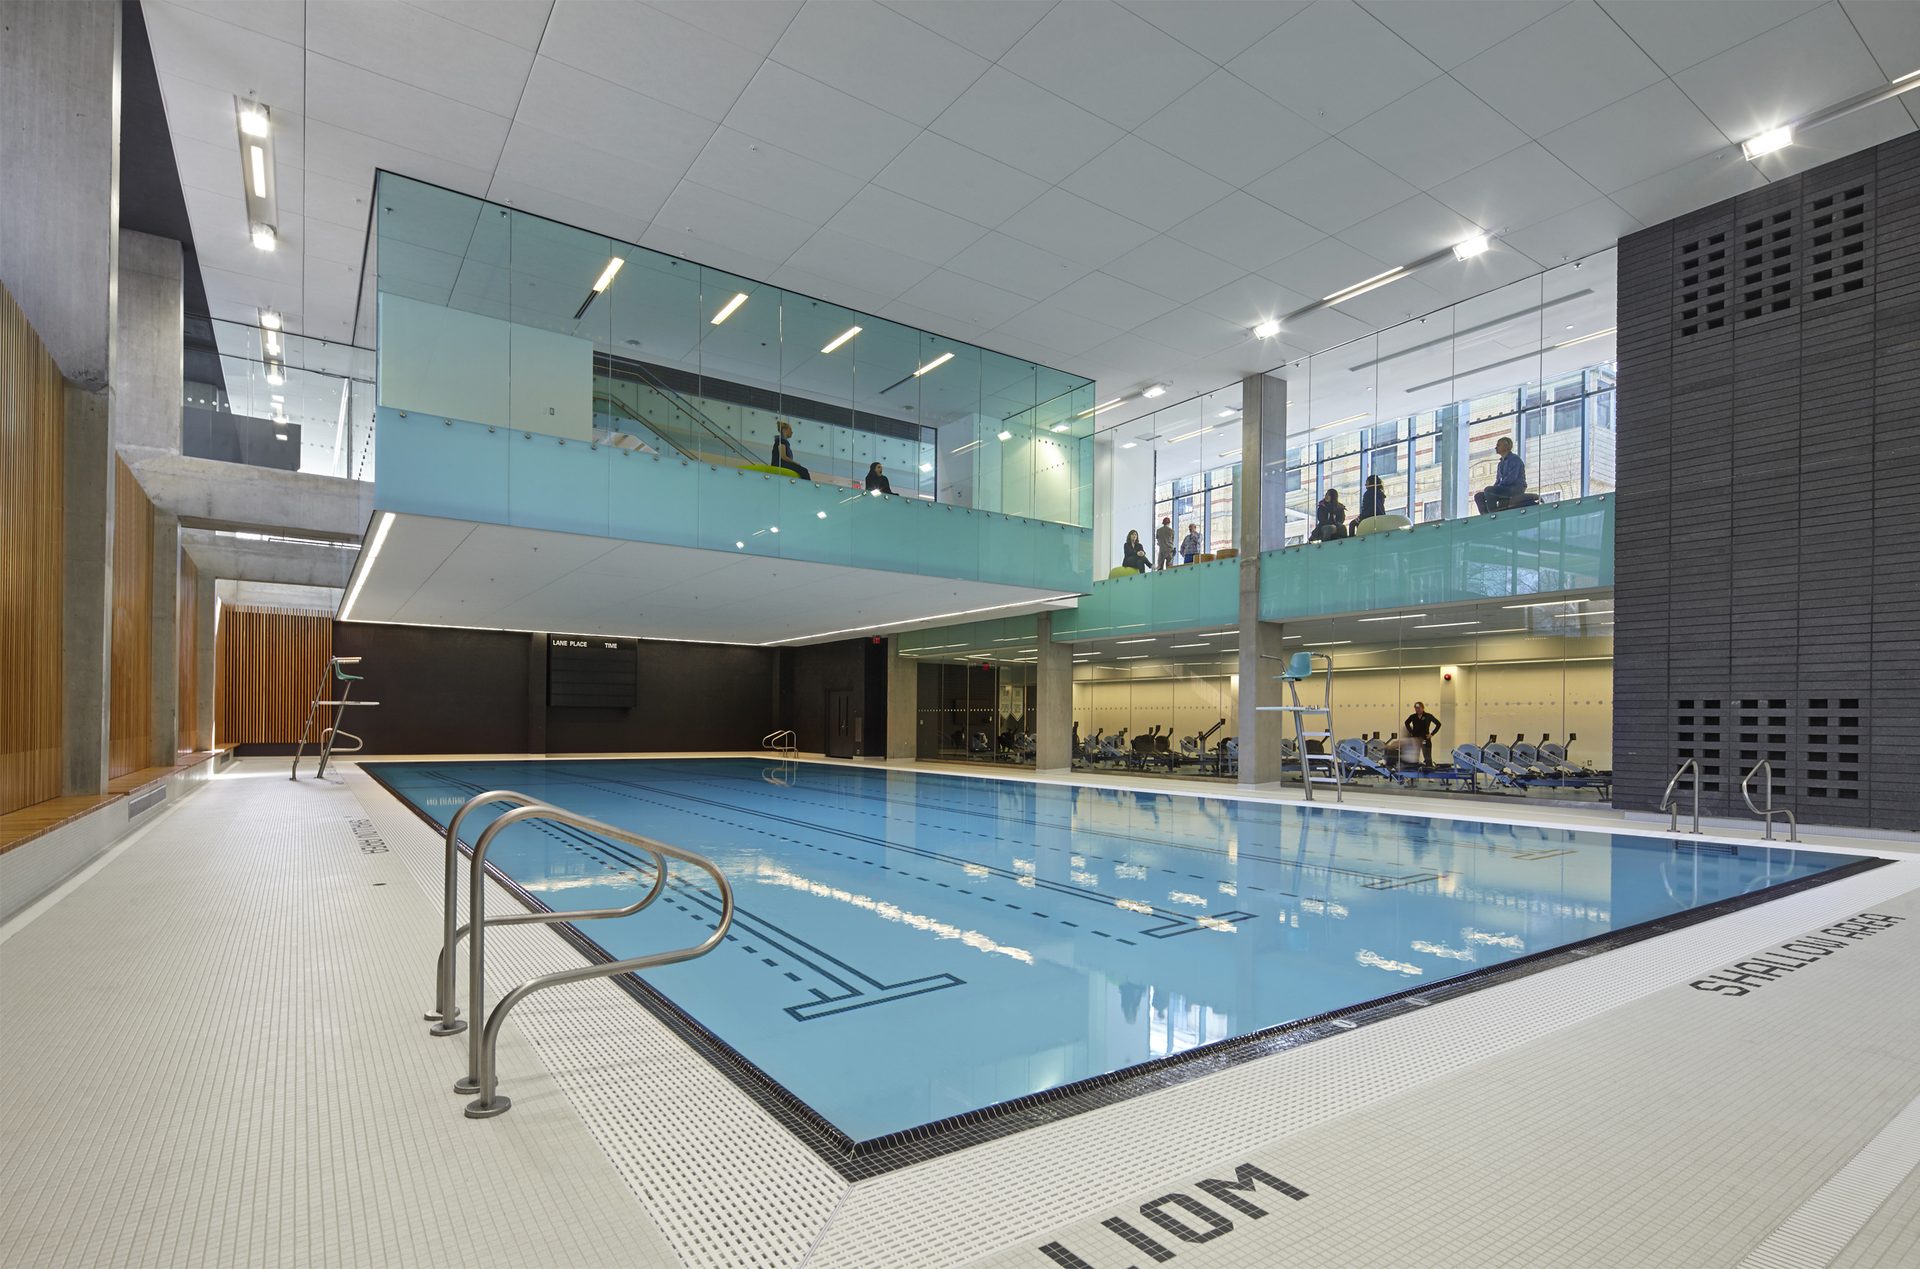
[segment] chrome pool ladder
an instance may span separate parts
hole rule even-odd
[[[1679,807],[1676,790],[1681,778],[1691,773],[1692,825],[1690,832],[1697,835],[1701,833],[1700,822],[1700,771],[1696,759],[1688,758],[1680,766],[1669,781],[1658,809],[1670,811],[1670,832],[1677,832]]]
[[[681,962],[703,955],[726,939],[734,913],[733,891],[722,873],[706,858],[509,790],[492,790],[468,799],[450,820],[445,839],[442,947],[435,973],[435,1011],[426,1015],[436,1036],[469,1032],[467,1075],[453,1085],[456,1093],[478,1095],[464,1110],[468,1118],[487,1118],[506,1112],[512,1100],[497,1093],[497,1044],[505,1019],[514,1006],[536,990]],[[491,926],[564,922],[623,917],[642,911],[660,895],[667,881],[669,859],[691,864],[711,875],[721,897],[721,913],[710,936],[698,945],[539,975],[511,988],[488,1015],[485,1006],[485,945],[487,929]],[[651,885],[636,902],[621,908],[516,913],[492,917],[485,916],[485,859],[494,840],[506,827],[533,820],[564,824],[632,847],[652,857],[654,874]],[[471,849],[468,924],[458,925],[458,829],[469,812],[481,806],[501,802],[515,804],[485,829]],[[469,1016],[484,1023],[472,1028],[457,1015],[455,973],[458,941],[470,937]]]
[[[761,743],[763,749],[788,757],[797,755],[797,737],[794,729],[780,729],[763,736]]]
[[[1748,808],[1765,822],[1765,840],[1774,840],[1773,820],[1775,816],[1785,816],[1789,827],[1789,841],[1798,842],[1797,819],[1793,812],[1785,808],[1776,809],[1773,805],[1772,776],[1771,761],[1763,759],[1748,772],[1741,782],[1741,794]],[[1756,804],[1750,788],[1751,783],[1764,769],[1765,775],[1765,804]]]

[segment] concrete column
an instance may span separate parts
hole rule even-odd
[[[919,704],[918,699],[919,666],[918,661],[901,656],[899,635],[888,637],[887,656],[887,740],[885,757],[889,760],[912,760],[918,757]]]
[[[1072,644],[1053,642],[1051,638],[1051,613],[1043,612],[1037,616],[1036,709],[1036,769],[1043,772],[1066,772],[1072,768]]]
[[[5,174],[6,198],[0,202],[0,274],[65,377],[86,391],[105,391],[112,381],[119,182],[120,6],[115,0],[65,0],[61,3],[0,0],[0,172]]]
[[[69,384],[66,390],[66,430],[64,464],[64,549],[62,611],[64,702],[65,794],[78,795],[103,793],[108,779],[111,627],[112,539],[114,488],[108,395],[87,392]]]
[[[178,694],[181,651],[178,640],[178,596],[180,561],[180,528],[176,517],[156,510],[152,516],[152,552],[151,699],[152,743],[148,764],[154,766],[173,765],[178,754]]]
[[[211,751],[214,744],[214,716],[217,666],[216,651],[216,631],[218,606],[217,581],[211,574],[201,573],[195,598],[197,646],[194,653],[197,660],[198,699],[196,703],[196,730],[193,740],[194,750],[201,752]]]
[[[178,241],[123,229],[119,234],[117,311],[113,369],[115,443],[131,463],[148,454],[179,454],[181,446],[184,302],[181,246]]]
[[[1238,679],[1237,692],[1239,780],[1242,785],[1272,784],[1281,778],[1280,742],[1283,714],[1259,707],[1283,704],[1283,689],[1275,677],[1280,673],[1283,650],[1280,625],[1260,620],[1260,553],[1263,547],[1279,547],[1285,538],[1284,470],[1286,447],[1286,383],[1272,375],[1253,375],[1243,380],[1242,447],[1242,479],[1237,489],[1240,578]]]

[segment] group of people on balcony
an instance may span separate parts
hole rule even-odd
[[[1350,537],[1365,520],[1387,515],[1386,495],[1381,476],[1369,475],[1366,480],[1358,512],[1349,524],[1347,508],[1340,500],[1337,489],[1327,488],[1315,510],[1315,526],[1308,539],[1311,543]],[[1539,497],[1527,494],[1526,468],[1509,437],[1500,437],[1495,446],[1499,460],[1493,484],[1473,495],[1476,507],[1484,513],[1537,503]]]
[[[794,457],[791,443],[792,427],[788,421],[781,419],[776,422],[776,434],[770,454],[769,466],[787,471],[798,478],[811,481],[812,477],[809,469],[797,462]],[[867,493],[890,495],[894,493],[880,461],[873,461],[864,479],[864,488]]]
[[[1158,570],[1163,571],[1174,566],[1177,554],[1181,563],[1192,564],[1202,553],[1202,543],[1197,524],[1188,524],[1185,538],[1179,538],[1176,551],[1176,532],[1170,517],[1163,517],[1161,524],[1155,532],[1156,560],[1150,563],[1138,530],[1130,530],[1123,544],[1123,555],[1121,567],[1135,570],[1141,573]]]

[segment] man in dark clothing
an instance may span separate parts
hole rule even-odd
[[[1496,511],[1512,506],[1525,494],[1527,486],[1524,463],[1515,451],[1511,437],[1501,437],[1495,446],[1499,461],[1493,485],[1474,495],[1476,505],[1482,513]]]
[[[1437,718],[1426,711],[1423,703],[1416,701],[1413,712],[1404,722],[1406,734],[1420,741],[1423,767],[1430,770],[1433,765],[1433,738],[1441,728],[1441,723]]]

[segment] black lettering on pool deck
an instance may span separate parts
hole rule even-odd
[[[1737,962],[1691,983],[1695,990],[1738,997],[1823,960],[1859,940],[1882,932],[1907,919],[1899,915],[1864,912]]]
[[[1176,1189],[1139,1206],[1139,1215],[1158,1229],[1159,1236],[1147,1234],[1129,1220],[1118,1216],[1102,1219],[1101,1227],[1155,1264],[1175,1259],[1177,1252],[1160,1239],[1165,1235],[1178,1244],[1203,1244],[1230,1233],[1236,1228],[1231,1217],[1191,1194]],[[1255,1195],[1263,1185],[1274,1194],[1296,1201],[1307,1199],[1307,1192],[1250,1163],[1237,1164],[1233,1179],[1207,1178],[1191,1185],[1213,1203],[1254,1220],[1268,1215],[1268,1209],[1247,1196]],[[1083,1250],[1103,1258],[1092,1262],[1057,1239],[1037,1247],[1039,1254],[1063,1269],[1107,1269],[1118,1264],[1119,1251],[1110,1244],[1086,1245]]]

